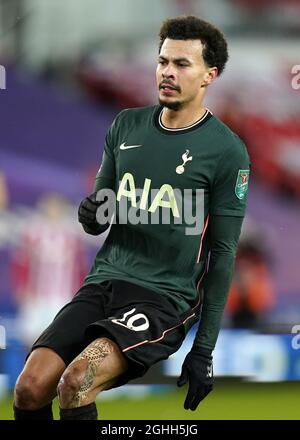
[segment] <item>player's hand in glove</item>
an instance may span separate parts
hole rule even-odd
[[[182,370],[181,375],[177,382],[178,387],[182,386],[188,382],[189,386],[187,395],[184,403],[184,407],[186,410],[190,409],[194,411],[202,400],[213,390],[213,369],[212,356],[204,350],[202,351],[193,347],[187,355],[182,366]]]
[[[78,220],[82,225],[84,230],[89,234],[94,235],[98,235],[103,232],[107,229],[109,225],[102,225],[97,222],[96,214],[99,207],[105,201],[97,201],[96,198],[97,193],[95,192],[81,201],[78,211]]]

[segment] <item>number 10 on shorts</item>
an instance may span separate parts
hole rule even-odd
[[[149,327],[149,321],[146,315],[145,315],[141,313],[135,313],[136,309],[134,308],[129,311],[125,313],[121,319],[119,319],[115,318],[111,320],[116,324],[121,325],[128,328],[128,329],[136,331],[144,331],[148,329]]]

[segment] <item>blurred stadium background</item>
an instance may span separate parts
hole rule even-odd
[[[101,416],[106,419],[299,419],[300,387],[300,296],[300,98],[300,0],[110,0],[0,0],[0,338],[0,419],[12,419],[11,394],[17,376],[22,368],[27,347],[60,307],[71,297],[87,271],[96,252],[103,240],[86,236],[76,222],[78,201],[90,191],[101,159],[105,132],[117,112],[124,108],[156,103],[155,76],[158,26],[164,18],[181,14],[196,14],[220,27],[229,39],[230,62],[223,76],[208,91],[206,105],[238,133],[248,146],[253,168],[249,197],[249,206],[240,244],[234,278],[215,355],[216,388],[195,413],[183,411],[184,391],[175,389],[175,380],[193,337],[193,330],[179,352],[153,370],[140,382],[103,394],[99,402]]]

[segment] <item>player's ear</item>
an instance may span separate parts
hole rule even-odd
[[[212,83],[214,81],[218,74],[218,70],[217,67],[211,67],[209,68],[208,68],[204,76],[204,78],[201,87],[206,87]]]

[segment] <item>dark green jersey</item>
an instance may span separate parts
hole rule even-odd
[[[128,222],[120,225],[120,217],[117,213],[105,243],[98,253],[91,271],[87,277],[85,283],[95,283],[110,279],[126,280],[143,286],[168,297],[176,306],[180,312],[184,312],[197,303],[207,268],[210,245],[209,228],[211,215],[244,217],[249,171],[249,158],[244,144],[230,129],[208,111],[198,122],[189,127],[180,129],[166,129],[161,122],[162,107],[154,106],[143,108],[124,110],[116,118],[107,135],[102,163],[96,178],[95,190],[107,187],[113,188],[117,196],[116,207],[126,200],[127,208],[135,208],[135,214],[148,217],[148,222]],[[191,211],[194,215],[195,224],[191,223],[191,217],[186,211]],[[169,216],[170,221],[164,221]]]

